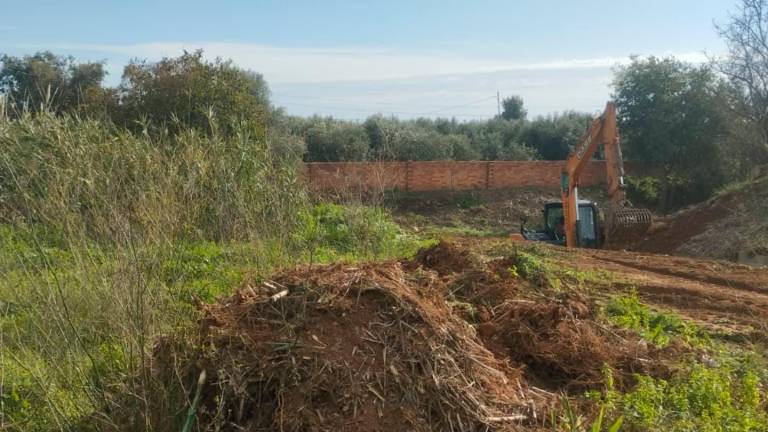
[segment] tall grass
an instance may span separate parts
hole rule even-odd
[[[159,407],[148,407],[146,393],[153,390],[150,354],[156,336],[168,332],[179,333],[194,320],[195,308],[190,306],[223,285],[234,285],[245,272],[258,271],[293,260],[290,244],[300,210],[305,207],[306,195],[297,175],[299,158],[279,145],[281,138],[244,124],[231,136],[203,135],[192,130],[175,136],[130,133],[98,121],[42,114],[13,120],[0,116],[0,374],[0,430],[168,430],[151,412],[166,408],[169,419],[185,408],[182,393],[180,403]]]
[[[372,259],[412,253],[415,245],[384,212],[358,204],[341,207],[311,200],[298,174],[300,159],[296,138],[274,134],[248,123],[225,128],[235,133],[220,136],[214,119],[205,135],[193,130],[176,134],[132,133],[95,120],[43,113],[10,119],[0,114],[0,430],[23,431],[65,430],[178,431],[185,422],[194,384],[179,377],[176,387],[167,388],[153,374],[155,362],[175,359],[158,359],[156,346],[179,337],[192,337],[200,304],[229,293],[248,278],[258,278],[276,267],[301,262]]]
[[[295,208],[302,200],[296,174],[298,155],[281,154],[262,131],[243,125],[230,137],[203,135],[193,130],[174,136],[135,135],[96,121],[67,117],[58,118],[46,114],[35,117],[27,116],[18,121],[0,120],[0,216],[4,222],[42,226],[54,233],[67,235],[82,234],[100,241],[124,241],[124,235],[146,239],[159,238],[256,239],[286,231]]]

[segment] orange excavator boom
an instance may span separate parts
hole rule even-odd
[[[606,181],[609,206],[606,215],[605,244],[616,247],[635,241],[651,226],[652,216],[648,210],[629,208],[625,192],[623,160],[620,147],[620,138],[617,125],[616,108],[614,102],[608,102],[602,115],[592,122],[585,135],[577,144],[569,156],[561,176],[561,191],[564,216],[564,228],[567,247],[578,247],[579,223],[578,198],[578,189],[581,174],[600,146],[604,147],[606,171]]]

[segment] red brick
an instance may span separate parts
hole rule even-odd
[[[500,189],[523,187],[559,188],[560,174],[565,162],[561,161],[427,161],[423,162],[357,162],[335,163],[306,163],[303,172],[312,188],[322,190],[344,190],[349,189],[380,190],[397,189],[414,191]],[[582,173],[581,186],[597,186],[605,183],[605,161],[591,161]],[[638,164],[626,164],[627,172],[637,173],[648,171]]]

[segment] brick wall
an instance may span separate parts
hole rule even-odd
[[[499,189],[522,187],[559,188],[560,174],[565,162],[561,161],[428,161],[424,162],[379,162],[307,163],[304,167],[304,174],[313,189],[322,190],[344,190],[348,189],[379,190],[397,189],[411,191]],[[582,186],[595,186],[605,183],[605,161],[591,161],[582,173]],[[636,170],[634,164],[626,164],[625,168],[630,175]]]

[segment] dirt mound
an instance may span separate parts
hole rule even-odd
[[[697,205],[656,221],[648,234],[634,249],[638,251],[673,254],[687,242],[696,236],[706,232],[712,223],[719,221],[728,216],[732,211],[733,204],[729,196],[725,198],[713,200]]]
[[[174,356],[194,361],[190,377],[205,368],[209,376],[199,413],[203,429],[234,430],[338,431],[441,430],[513,430],[527,409],[521,394],[519,371],[496,357],[480,343],[472,326],[452,313],[442,298],[442,287],[433,273],[423,273],[419,280],[405,274],[399,262],[361,267],[337,266],[285,273],[257,287],[246,287],[227,300],[206,307],[199,343],[184,346]]]
[[[449,241],[441,240],[439,243],[431,247],[420,250],[415,257],[409,264],[412,268],[415,265],[433,270],[442,275],[465,272],[473,266],[473,262],[469,251],[461,248]]]
[[[660,220],[645,239],[634,249],[638,251],[684,255],[698,257],[741,261],[743,257],[760,256],[768,255],[768,220],[765,216],[768,211],[768,175],[764,174],[748,182],[737,186],[704,203],[692,207]]]
[[[598,324],[593,313],[588,306],[580,302],[570,302],[566,304],[526,302],[510,303],[503,313],[492,322],[495,329],[491,337],[497,346],[503,347],[510,359],[526,366],[526,378],[540,386],[556,391],[578,392],[602,387],[605,379],[604,369],[607,365],[613,372],[618,388],[628,387],[633,373],[649,373],[647,365],[652,363],[650,359],[659,357],[659,352],[630,334],[621,335]]]
[[[605,365],[611,368],[619,388],[629,383],[633,372],[658,373],[647,368],[666,358],[641,342],[637,335],[605,328],[596,317],[597,306],[572,294],[552,293],[504,270],[509,264],[509,256],[481,261],[456,244],[442,243],[422,252],[410,263],[395,262],[358,266],[338,265],[290,270],[260,283],[246,283],[235,295],[204,307],[197,336],[160,341],[153,355],[152,373],[163,385],[157,393],[165,415],[176,407],[191,405],[189,400],[166,402],[161,395],[192,395],[191,385],[203,370],[208,375],[196,413],[200,430],[245,431],[283,430],[288,431],[492,431],[537,430],[547,426],[550,410],[557,408],[562,391],[579,397],[585,389],[603,389]]]

